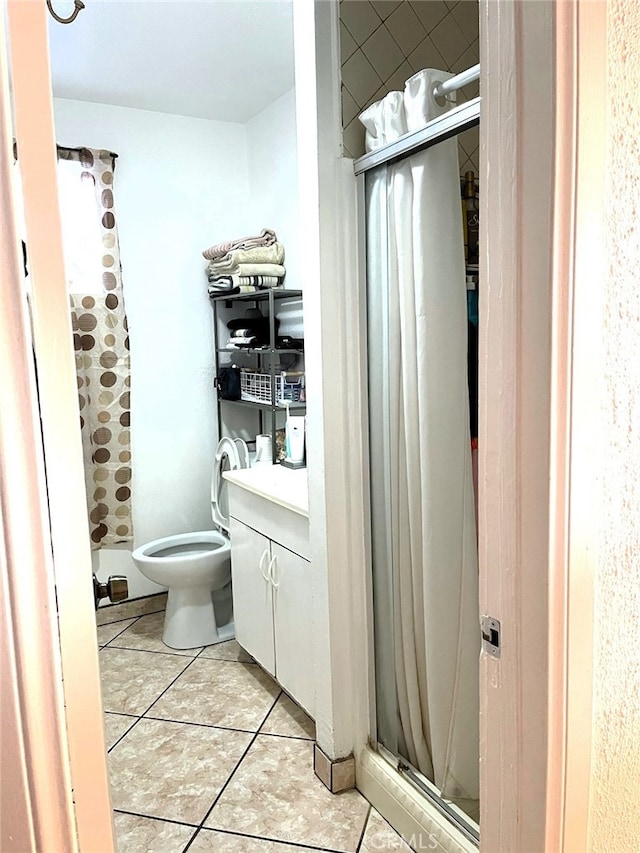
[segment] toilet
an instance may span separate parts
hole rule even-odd
[[[246,443],[240,439],[235,440],[225,437],[219,441],[214,460],[211,489],[211,507],[215,530],[180,534],[157,539],[135,549],[131,557],[142,574],[150,580],[168,588],[168,596],[164,623],[163,642],[171,648],[186,649],[218,643],[234,638],[235,633],[232,615],[230,543],[228,536],[229,524],[227,483],[222,476],[223,471],[249,467],[249,458]]]

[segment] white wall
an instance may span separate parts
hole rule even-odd
[[[303,273],[301,267],[298,194],[298,173],[295,98],[295,89],[291,90],[264,109],[246,124],[247,151],[250,189],[250,200],[247,210],[248,233],[257,233],[266,226],[275,230],[280,242],[285,246],[286,286],[291,289],[303,289]]]
[[[215,400],[213,389],[214,365],[211,314],[201,253],[209,244],[244,234],[250,222],[247,212],[248,178],[245,126],[86,102],[53,99],[57,140],[62,145],[107,148],[119,153],[115,174],[115,197],[126,304],[130,330],[132,374],[131,434],[132,438],[134,546],[173,533],[211,528],[209,494],[212,459],[217,439]],[[97,555],[100,576],[123,571],[130,577],[130,596],[135,597],[160,589],[137,573],[127,550],[103,549]],[[264,201],[268,187],[257,194]]]
[[[356,502],[362,515],[362,483],[354,472],[353,458],[360,458],[361,419],[356,415],[361,380],[353,358],[359,355],[358,310],[351,310],[358,288],[352,269],[354,210],[347,200],[346,176],[342,170],[339,89],[338,3],[294,3],[294,29],[301,220],[305,258],[305,350],[307,387],[307,421],[310,542],[313,556],[313,605],[310,617],[314,639],[313,663],[316,682],[316,727],[318,744],[332,760],[351,754],[355,740],[353,720],[358,710],[360,680],[368,665],[356,649],[364,614],[364,594],[353,595],[361,559],[354,550],[350,536],[364,544],[361,521],[352,512]],[[351,200],[353,196],[353,175],[351,171]],[[346,374],[351,382],[339,381]]]
[[[295,89],[292,89],[276,101],[269,105],[246,124],[246,129],[250,198],[247,210],[248,233],[258,233],[264,227],[272,227],[285,248],[286,288],[304,290],[303,249],[300,238],[298,184],[298,166]],[[303,335],[302,312],[297,303],[290,306],[280,306],[280,334]]]

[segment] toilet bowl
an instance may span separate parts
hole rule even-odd
[[[235,470],[248,465],[248,453],[244,442],[224,438],[219,442],[214,461],[211,492],[211,508],[216,530],[180,534],[156,539],[133,550],[132,559],[144,577],[168,588],[168,595],[163,634],[163,642],[171,648],[184,649],[213,644],[234,638],[235,634],[231,608],[231,573],[228,508],[226,482],[221,474],[226,470]]]

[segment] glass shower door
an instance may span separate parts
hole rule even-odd
[[[478,614],[477,553],[469,428],[469,394],[467,378],[467,305],[458,162],[455,140],[447,140],[393,164],[385,164],[366,172],[368,392],[370,462],[371,548],[372,552],[377,742],[412,781],[438,799],[443,809],[477,840],[477,828],[466,816],[478,817],[478,660],[480,645]]]

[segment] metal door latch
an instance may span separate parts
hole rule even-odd
[[[121,601],[128,597],[128,584],[126,576],[111,575],[106,583],[100,583],[94,573],[93,577],[94,597],[94,603],[97,611],[99,601],[103,598],[109,597],[110,601],[113,603]]]
[[[500,621],[488,616],[482,616],[481,621],[482,645],[483,651],[498,659],[501,655],[500,629]]]

